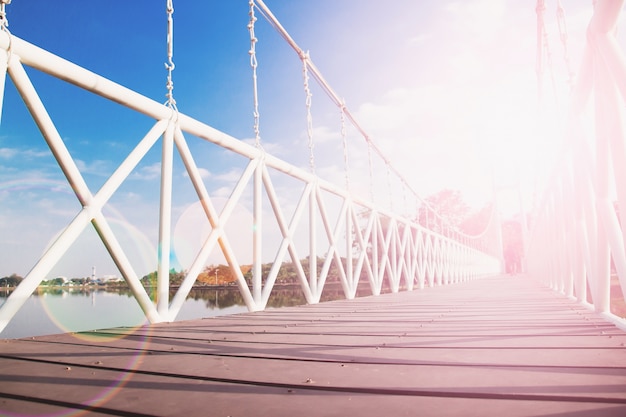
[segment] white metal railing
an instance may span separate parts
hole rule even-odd
[[[283,260],[288,254],[296,268],[300,285],[308,303],[318,303],[331,266],[337,266],[345,298],[354,298],[361,277],[366,276],[373,294],[379,294],[386,278],[392,291],[398,291],[403,284],[406,289],[457,282],[500,272],[499,257],[478,250],[488,246],[463,236],[457,239],[432,232],[408,220],[351,195],[345,190],[209,126],[80,67],[0,30],[0,70],[7,68],[7,72],[29,109],[50,149],[83,207],[32,268],[0,308],[0,331],[2,330],[85,228],[92,223],[106,248],[150,322],[171,321],[175,318],[212,251],[220,250],[228,262],[249,311],[265,309]],[[156,122],[98,191],[94,193],[89,189],[24,69],[23,64],[39,70],[150,117]],[[158,276],[156,300],[150,298],[102,211],[112,196],[160,137],[162,146]],[[172,199],[172,159],[175,148],[179,153],[192,182],[211,230],[173,298],[169,298],[169,263]],[[218,213],[188,146],[185,134],[189,134],[245,157],[249,161],[222,211]],[[247,238],[253,242],[252,281],[250,286],[246,283],[233,247],[234,237],[227,234],[225,228],[235,207],[250,183],[253,189],[254,227]],[[263,192],[267,197],[282,239],[269,274],[263,278],[261,271],[263,242],[262,228]],[[295,210],[289,219],[284,215],[269,170],[294,178],[302,184],[302,192]],[[293,236],[301,222],[308,222],[310,271],[304,269]],[[317,272],[318,238],[328,240],[323,267]],[[340,200],[340,208],[336,217],[331,216],[326,201],[329,194]]]
[[[585,304],[591,304],[598,311],[611,316],[611,260],[616,270],[622,297],[626,292],[626,253],[624,247],[626,232],[626,137],[623,122],[623,110],[626,97],[626,59],[615,37],[617,24],[624,1],[601,0],[595,3],[594,13],[588,28],[586,47],[581,68],[575,88],[565,133],[565,148],[541,203],[535,214],[533,231],[528,252],[528,266],[533,275],[543,278],[549,286]],[[595,115],[595,134],[592,139],[585,136],[584,109],[593,100]]]

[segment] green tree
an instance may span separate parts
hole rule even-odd
[[[153,271],[142,277],[141,281],[144,287],[155,287],[157,284],[158,271]],[[169,273],[169,281],[170,285],[180,285],[182,282],[186,274],[184,271],[177,272],[176,270],[172,268]]]
[[[73,278],[70,280],[73,284],[78,285],[84,285],[89,283],[89,278]]]
[[[65,281],[63,278],[59,277],[49,280],[49,285],[58,286],[59,286],[63,285]]]
[[[417,221],[421,225],[438,233],[444,233],[451,228],[454,229],[459,229],[462,223],[468,218],[471,213],[471,209],[463,199],[461,192],[457,190],[444,189],[425,198],[425,203],[419,208]]]
[[[492,220],[494,207],[492,203],[489,203],[482,208],[476,212],[470,214],[460,225],[460,231],[466,234],[471,236],[475,236],[483,233],[489,225]]]
[[[9,276],[7,276],[0,278],[0,287],[14,287],[18,285],[23,279],[24,278],[20,276],[15,273],[14,273]]]

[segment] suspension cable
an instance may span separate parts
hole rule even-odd
[[[372,140],[365,130],[358,122],[339,96],[324,78],[319,70],[311,60],[307,53],[303,51],[280,23],[271,11],[265,4],[263,0],[255,0],[255,4],[257,9],[274,28],[279,34],[296,52],[300,58],[307,56],[303,60],[307,72],[317,81],[319,85],[335,105],[340,107],[344,106],[343,112],[346,119],[355,127],[367,144],[370,164],[370,185],[371,201],[374,201],[373,184],[373,175],[371,153],[375,152],[387,166],[391,173],[393,173],[407,188],[428,210],[433,211],[435,217],[440,218],[442,222],[450,223],[442,218],[409,184],[405,177],[391,164],[389,160],[382,151]],[[456,226],[450,225],[455,230]],[[538,0],[538,2],[543,2],[543,0]]]
[[[313,125],[311,109],[312,105],[312,95],[309,83],[309,74],[308,67],[310,59],[310,56],[308,52],[304,53],[303,50],[300,55],[303,65],[303,77],[304,89],[306,96],[305,104],[306,106],[307,132],[309,152],[309,164],[311,173],[315,174],[314,142],[313,139]]]
[[[368,158],[370,187],[369,192],[370,190],[370,200],[375,203],[374,194],[374,187],[373,168],[372,147],[370,141],[367,141]]]
[[[341,132],[343,148],[344,164],[345,185],[348,192],[350,191],[349,163],[348,154],[347,133],[345,119],[345,103],[340,107],[341,127]]]
[[[11,0],[0,0],[0,30],[4,31],[8,36],[9,41],[7,49],[7,60],[11,58],[12,42],[12,37],[10,32],[8,28],[9,26],[8,18],[6,12],[6,6],[11,3]]]
[[[256,53],[256,44],[258,41],[255,34],[255,23],[257,19],[255,15],[255,0],[249,0],[249,19],[248,28],[250,36],[250,48],[249,52],[250,58],[250,65],[252,69],[253,89],[253,108],[254,126],[253,126],[255,137],[255,145],[257,149],[261,149],[260,128],[260,116],[259,109],[258,90],[257,71],[258,63]]]
[[[307,69],[323,90],[338,107],[344,106],[344,116],[357,130],[368,144],[368,153],[375,152],[385,163],[389,162],[380,148],[374,143],[365,130],[357,121],[350,111],[345,105],[343,101],[327,82],[309,57],[306,61]],[[262,0],[255,0],[256,8],[277,31],[284,40],[295,50],[299,57],[306,55],[305,53],[291,37],[271,11]],[[409,186],[405,178],[391,165],[389,168],[393,174],[400,178],[403,183],[407,184],[408,188],[420,201],[424,201],[414,189]],[[370,167],[371,165],[371,154],[370,156]],[[373,180],[369,182],[373,184]],[[370,173],[371,177],[374,174]],[[373,190],[371,192],[373,197]]]
[[[557,8],[556,12],[557,16],[557,20],[560,38],[563,48],[563,56],[566,66],[568,74],[568,82],[571,92],[574,88],[574,82],[575,74],[572,67],[569,54],[568,43],[568,33],[565,12],[560,0],[557,0]]]
[[[9,61],[11,60],[12,42],[12,38],[11,34],[8,29],[9,25],[6,12],[6,5],[10,4],[11,0],[0,0],[0,30],[6,33],[8,37],[8,43],[6,51],[6,55],[2,56],[2,62],[0,65],[0,116],[1,119],[3,106],[5,90],[6,75]]]
[[[402,184],[402,191],[403,197],[404,211],[408,216],[409,211],[409,207],[408,202],[406,185]]]
[[[12,0],[0,0],[0,30],[2,30],[8,33],[8,27],[9,25],[6,13],[6,5],[10,4]]]
[[[167,4],[166,8],[168,25],[167,30],[167,52],[168,60],[165,66],[168,72],[166,87],[168,91],[166,95],[167,99],[166,105],[172,109],[177,111],[176,104],[173,94],[174,85],[172,75],[175,65],[173,61],[173,12],[174,14],[173,0],[167,0]]]
[[[536,68],[535,68],[537,80],[537,96],[540,106],[543,99],[543,79],[542,81],[543,73],[543,34],[545,30],[544,18],[545,8],[545,0],[537,0],[535,11],[537,16],[536,55]]]
[[[389,194],[390,206],[390,210],[394,212],[393,196],[391,180],[391,177],[390,164],[386,162],[386,168],[387,176],[386,174],[387,180],[387,186]]]
[[[554,69],[552,57],[552,53],[550,45],[548,33],[545,26],[545,21],[544,23],[543,18],[541,24],[543,25],[542,32],[543,36],[542,37],[543,50],[545,54],[546,59],[549,72],[552,89],[557,109],[559,108],[559,103],[554,72]]]

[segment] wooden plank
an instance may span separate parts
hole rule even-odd
[[[364,416],[383,415],[572,415],[626,415],[626,334],[594,313],[522,276],[494,278],[409,292],[183,322],[0,342],[0,414],[68,413],[83,409],[95,415],[233,416],[334,415],[360,414]]]

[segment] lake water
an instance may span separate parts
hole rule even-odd
[[[86,331],[124,326],[136,326],[148,323],[136,300],[128,291],[110,291],[90,289],[57,289],[41,291],[32,295],[0,335],[0,339],[9,339],[72,332]],[[179,321],[241,313],[248,311],[237,288],[223,288],[217,289],[193,289],[175,320]],[[305,300],[298,286],[282,289],[274,289],[267,308],[274,308],[305,304]],[[343,292],[338,288],[325,291],[321,301],[343,298]],[[0,290],[0,306],[4,303],[8,294]]]

